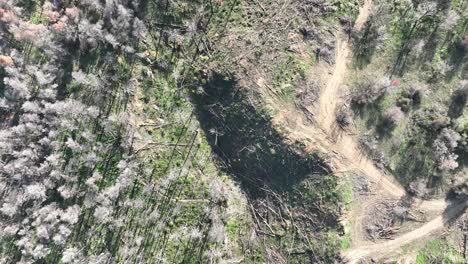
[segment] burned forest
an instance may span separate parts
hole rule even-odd
[[[363,263],[468,263],[468,1],[460,0],[85,0],[0,0],[0,264],[128,264],[202,264],[244,263],[248,264]]]

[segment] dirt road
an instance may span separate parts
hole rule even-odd
[[[350,263],[354,263],[363,258],[369,256],[377,256],[381,257],[396,250],[405,245],[422,238],[437,231],[438,229],[443,228],[446,224],[460,215],[468,207],[468,202],[464,201],[449,207],[440,215],[425,224],[419,228],[404,234],[392,240],[372,245],[355,248],[345,252],[343,255],[346,261]]]
[[[323,85],[317,105],[306,109],[316,122],[313,123],[296,109],[291,109],[284,105],[273,119],[273,123],[284,129],[289,139],[293,141],[307,142],[306,150],[311,152],[317,150],[322,153],[326,153],[330,164],[335,174],[354,172],[364,176],[374,183],[373,190],[376,195],[368,198],[363,206],[358,206],[349,214],[353,223],[352,242],[352,248],[344,253],[347,261],[353,263],[364,257],[377,255],[381,256],[385,253],[389,253],[398,249],[404,245],[433,233],[437,230],[444,227],[447,221],[455,217],[466,208],[466,203],[459,204],[444,211],[447,207],[447,203],[443,200],[423,201],[417,201],[412,209],[430,210],[436,213],[437,217],[423,226],[384,243],[374,244],[364,240],[362,220],[367,213],[366,206],[370,206],[382,198],[398,199],[407,195],[405,190],[392,175],[376,167],[373,161],[360,149],[357,136],[339,129],[336,123],[336,115],[337,107],[343,103],[343,97],[346,93],[342,85],[347,76],[347,69],[352,53],[351,45],[343,33],[338,33],[337,38],[335,64],[331,70],[331,75]],[[365,0],[355,24],[354,30],[360,30],[368,18],[372,5],[372,0]],[[317,78],[317,72],[311,73],[311,79]],[[321,76],[327,75],[322,73]]]
[[[385,174],[375,166],[374,162],[367,157],[360,148],[357,138],[339,130],[336,125],[336,116],[337,106],[342,105],[343,95],[347,92],[343,89],[342,85],[346,77],[347,69],[347,65],[350,61],[351,49],[351,45],[343,33],[339,33],[336,41],[337,45],[336,52],[335,63],[332,76],[328,80],[325,86],[321,91],[318,106],[318,111],[312,107],[308,109],[314,116],[319,127],[321,127],[327,138],[331,137],[334,142],[326,147],[329,153],[331,148],[334,153],[338,153],[342,161],[335,164],[334,165],[338,171],[356,171],[366,176],[372,181],[377,183],[383,191],[396,198],[402,197],[406,194],[404,188],[390,175]],[[359,31],[367,20],[372,6],[372,0],[365,0],[354,26],[354,30]],[[313,142],[310,148],[313,149],[316,142]]]
[[[375,166],[374,162],[367,157],[360,148],[356,136],[352,136],[340,130],[336,125],[336,116],[337,106],[342,104],[343,96],[346,92],[342,86],[347,74],[347,65],[350,61],[350,56],[352,52],[351,45],[343,33],[339,33],[337,37],[337,44],[335,62],[333,73],[322,90],[319,98],[318,111],[312,107],[308,109],[315,117],[317,123],[328,137],[331,137],[334,142],[326,147],[333,149],[333,151],[343,158],[343,162],[339,162],[333,165],[339,170],[347,171],[351,170],[367,176],[372,181],[377,183],[382,191],[387,193],[396,198],[403,197],[406,193],[403,187],[395,180],[393,176],[385,174]],[[354,30],[359,31],[367,20],[372,6],[372,0],[365,0],[354,25]]]
[[[340,33],[337,37],[337,42],[335,62],[335,66],[332,77],[328,81],[326,87],[321,92],[319,100],[319,110],[316,114],[316,120],[327,133],[330,134],[332,127],[335,122],[336,110],[337,105],[339,105],[343,95],[341,86],[346,76],[347,68],[347,64],[349,61],[349,57],[352,52],[351,50],[351,46],[347,38]],[[363,5],[355,22],[354,29],[356,31],[360,31],[368,17],[372,6],[372,0],[365,0]]]
[[[343,133],[336,136],[336,114],[337,108],[342,102],[342,97],[345,92],[342,88],[342,84],[346,77],[347,65],[349,62],[349,58],[352,53],[350,43],[342,36],[338,36],[337,41],[337,50],[335,64],[333,73],[320,95],[318,111],[309,110],[315,114],[316,121],[321,128],[328,136],[333,137],[334,143],[327,147],[329,151],[331,150],[345,159],[335,164],[335,169],[342,170],[351,170],[359,172],[378,184],[377,190],[382,195],[389,194],[396,198],[401,198],[406,195],[405,191],[392,175],[383,173],[361,151],[356,137]],[[443,200],[433,200],[431,201],[417,201],[414,206],[421,210],[427,210],[436,211],[440,213],[437,217],[421,227],[400,236],[390,241],[372,245],[360,245],[363,237],[357,230],[358,228],[362,233],[361,222],[363,216],[366,212],[365,208],[361,208],[355,212],[354,218],[356,227],[352,230],[357,233],[351,234],[354,238],[352,249],[344,253],[345,259],[351,263],[355,263],[360,259],[367,256],[380,256],[398,249],[402,246],[433,233],[437,230],[444,227],[446,223],[459,215],[467,206],[466,201],[448,208],[449,204]],[[372,0],[365,0],[364,4],[360,9],[360,13],[356,21],[354,30],[360,30],[366,21],[372,5]]]

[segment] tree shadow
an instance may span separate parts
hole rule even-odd
[[[338,217],[340,199],[337,190],[336,178],[328,175],[331,171],[322,159],[316,154],[305,154],[301,145],[297,144],[290,145],[285,143],[279,132],[274,128],[268,113],[261,109],[233,77],[213,73],[207,80],[206,85],[191,93],[191,101],[194,105],[194,110],[213,152],[217,156],[221,169],[234,178],[246,194],[251,208],[256,232],[264,237],[263,244],[265,252],[275,251],[282,258],[299,263],[329,263],[336,260],[339,248],[326,237],[325,230],[342,230]],[[292,246],[299,249],[298,255],[292,254],[286,249]],[[285,220],[296,223],[293,228],[284,226]],[[267,261],[275,263],[278,259],[273,258]]]
[[[408,187],[411,182],[416,179],[423,178],[428,178],[433,175],[433,171],[434,165],[432,159],[426,157],[430,157],[432,152],[431,148],[426,147],[427,142],[423,140],[410,139],[408,143],[401,151],[406,157],[399,162],[393,172],[393,173],[397,178],[398,180],[403,186]],[[422,135],[421,138],[425,138]]]
[[[466,196],[462,196],[456,197],[449,194],[447,197],[448,205],[442,214],[444,226],[452,226],[465,212],[468,207],[468,197]]]
[[[457,195],[453,193],[448,193],[444,198],[448,206],[441,212],[442,220],[444,226],[452,226],[465,212],[466,208],[468,208],[468,196],[464,195]],[[402,206],[410,208],[414,203],[419,203],[417,198],[413,195],[406,195],[400,199]]]
[[[272,125],[267,113],[254,106],[255,105],[233,78],[227,77],[214,73],[202,90],[192,94],[192,101],[195,106],[195,111],[212,149],[219,158],[224,169],[238,180],[243,188],[251,197],[256,198],[263,195],[259,188],[266,188],[278,192],[291,191],[292,187],[310,175],[325,175],[331,172],[316,154],[308,155],[302,154],[299,146],[291,146],[285,143],[280,135]]]
[[[364,24],[364,28],[359,32],[355,32],[352,34],[353,46],[353,63],[358,69],[362,69],[366,67],[370,63],[375,52],[376,48],[378,44],[379,34],[377,26],[369,20]]]
[[[464,110],[466,103],[467,99],[462,97],[464,96],[452,96],[452,97],[448,111],[448,116],[453,119],[457,119],[459,117],[463,115]]]
[[[436,27],[430,34],[425,44],[421,55],[421,59],[420,63],[431,62],[432,62],[437,51],[438,43],[438,37],[437,33],[438,27]]]
[[[369,129],[373,127],[378,120],[378,116],[380,116],[380,112],[381,112],[380,108],[375,104],[368,104],[364,105],[358,104],[353,104],[352,103],[351,108],[354,114],[356,115],[361,119],[366,120],[365,125],[366,123],[366,128]],[[369,113],[376,113],[375,115]]]
[[[381,138],[386,138],[391,137],[393,131],[396,126],[395,124],[390,124],[386,121],[384,120],[380,120],[376,127],[376,132],[380,139]]]
[[[37,7],[37,6],[41,6],[43,1],[25,0],[21,1],[19,1],[18,6],[24,9],[23,13],[24,12],[29,15],[33,13]],[[52,1],[53,3],[55,2],[53,1]]]
[[[451,66],[451,68],[447,75],[447,79],[450,80],[457,75],[457,72],[461,71],[460,76],[461,74],[462,78],[466,78],[468,70],[468,64],[464,63],[467,61],[466,58],[466,54],[468,54],[468,48],[461,45],[461,40],[456,42],[452,41],[452,44],[449,45],[448,50],[448,59],[449,63]]]

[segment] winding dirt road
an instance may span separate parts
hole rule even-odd
[[[392,175],[377,168],[372,160],[361,150],[356,136],[346,133],[338,128],[336,122],[336,115],[337,107],[343,103],[343,95],[347,93],[342,86],[347,74],[347,65],[350,61],[352,53],[351,45],[344,34],[339,33],[336,40],[336,54],[335,63],[331,77],[327,80],[321,91],[317,106],[312,106],[306,109],[313,117],[315,121],[313,125],[295,110],[284,107],[272,121],[287,130],[288,137],[292,140],[298,140],[308,142],[306,150],[311,151],[319,150],[320,152],[328,154],[330,164],[335,174],[344,173],[350,171],[357,172],[376,184],[373,188],[376,195],[374,199],[370,197],[361,208],[356,208],[353,218],[355,226],[351,234],[353,243],[352,248],[343,253],[345,260],[351,263],[355,263],[365,257],[380,257],[397,250],[402,246],[434,233],[456,217],[468,207],[466,202],[456,204],[451,206],[444,200],[416,201],[413,205],[413,209],[416,209],[435,212],[438,216],[417,229],[397,237],[393,240],[375,244],[363,240],[363,230],[361,221],[367,213],[366,206],[381,198],[401,199],[408,194]],[[360,31],[369,16],[372,5],[372,0],[365,0],[354,26],[354,30]],[[312,78],[316,77],[314,72]]]
[[[347,91],[344,90],[342,85],[347,73],[347,65],[350,61],[350,57],[352,53],[352,48],[347,38],[343,33],[339,33],[336,39],[337,46],[336,51],[335,63],[332,75],[326,83],[320,94],[318,105],[318,111],[311,106],[308,110],[313,114],[318,125],[329,138],[331,137],[333,142],[330,146],[326,146],[327,149],[331,149],[342,157],[342,162],[336,162],[334,165],[338,171],[354,171],[364,175],[372,181],[379,185],[379,191],[385,192],[397,199],[406,195],[405,190],[392,175],[384,173],[375,166],[374,162],[367,157],[360,148],[357,138],[342,131],[337,127],[336,120],[336,115],[337,107],[343,103],[343,96]],[[357,18],[354,27],[354,31],[360,31],[367,20],[372,6],[372,0],[365,0]],[[315,148],[313,144],[311,148]]]
[[[358,247],[347,251],[343,254],[345,260],[350,263],[354,263],[363,258],[369,256],[384,256],[398,249],[407,244],[433,233],[447,225],[452,220],[460,215],[467,208],[468,204],[465,200],[465,202],[459,203],[449,207],[440,215],[425,224],[421,227],[395,238],[395,239],[367,246]]]
[[[421,210],[436,210],[441,212],[435,219],[412,231],[397,237],[393,240],[375,244],[361,246],[357,243],[353,244],[353,248],[343,253],[345,260],[354,263],[363,258],[369,256],[383,256],[398,249],[403,246],[414,241],[433,233],[439,229],[443,228],[447,223],[462,213],[467,207],[467,202],[462,202],[449,207],[447,201],[441,200],[435,200],[431,201],[422,201],[416,206]],[[318,124],[327,135],[332,135],[336,126],[335,121],[337,107],[344,92],[341,85],[346,76],[347,66],[351,53],[351,47],[349,42],[345,40],[343,36],[338,36],[337,45],[336,62],[332,77],[328,81],[326,87],[321,92],[319,103],[319,110],[315,116]],[[406,195],[405,191],[397,182],[394,177],[388,174],[383,175],[381,170],[377,169],[372,161],[367,158],[355,159],[364,155],[359,148],[356,138],[343,133],[342,135],[335,139],[335,151],[348,160],[352,164],[342,164],[346,166],[352,165],[350,169],[361,172],[361,174],[366,175],[369,179],[379,183],[379,187],[396,198],[401,198]],[[365,0],[355,24],[354,30],[360,31],[367,19],[372,5],[372,0]]]
[[[335,62],[335,66],[332,77],[328,81],[325,88],[321,92],[319,100],[319,110],[315,117],[317,121],[327,134],[330,134],[333,126],[335,124],[336,108],[340,103],[340,99],[342,99],[342,89],[340,89],[347,72],[347,64],[349,61],[349,57],[352,52],[351,46],[349,42],[343,34],[339,33],[337,38],[337,42]],[[363,5],[360,9],[359,14],[355,22],[353,30],[360,31],[367,20],[372,6],[372,0],[365,0]]]

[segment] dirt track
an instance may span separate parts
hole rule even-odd
[[[354,234],[353,248],[344,253],[345,260],[353,263],[366,256],[382,256],[387,253],[397,250],[402,246],[428,235],[445,226],[447,222],[459,215],[467,206],[466,202],[457,204],[449,208],[447,203],[443,200],[434,200],[432,201],[421,201],[415,204],[418,209],[423,210],[431,210],[438,211],[439,215],[434,219],[420,227],[410,232],[404,234],[392,240],[372,245],[359,245],[362,238],[361,234]],[[335,134],[336,128],[335,119],[337,106],[340,104],[341,97],[344,93],[341,85],[346,76],[347,66],[351,52],[350,44],[342,37],[338,35],[337,44],[336,62],[332,77],[329,79],[325,88],[321,93],[319,101],[319,110],[316,114],[316,119],[318,124],[327,135],[331,136]],[[377,169],[371,160],[366,157],[359,148],[358,143],[356,138],[345,133],[341,133],[339,136],[334,138],[335,142],[332,147],[335,153],[339,153],[343,157],[350,162],[341,164],[345,166],[344,170],[352,170],[360,172],[371,180],[378,183],[378,189],[381,189],[396,198],[400,198],[406,195],[405,191],[391,175],[384,174],[381,170]],[[365,0],[364,4],[360,9],[360,13],[356,21],[354,30],[360,30],[367,19],[372,5],[372,0]],[[366,213],[364,208],[361,208],[354,218],[359,223],[354,223],[358,226],[352,230],[357,231],[361,225],[362,214]],[[337,169],[341,169],[340,164]],[[373,202],[368,201],[369,204]]]
[[[350,263],[354,263],[363,258],[369,256],[377,256],[381,257],[396,250],[405,245],[433,233],[439,229],[442,228],[449,222],[461,214],[468,206],[467,201],[462,203],[459,203],[446,209],[443,213],[419,228],[404,234],[392,240],[367,246],[358,247],[348,251],[343,254],[345,260]]]
[[[337,38],[337,42],[335,62],[335,66],[332,77],[328,81],[325,88],[321,92],[319,100],[319,110],[315,118],[324,130],[329,134],[335,122],[336,110],[337,105],[339,105],[342,94],[341,86],[346,76],[348,59],[352,52],[350,43],[340,33]],[[372,4],[372,0],[365,0],[363,5],[355,22],[354,29],[356,31],[360,31],[369,16]]]
[[[347,65],[350,60],[349,58],[352,52],[351,45],[343,34],[339,33],[337,37],[337,44],[335,62],[332,76],[328,80],[320,95],[318,109],[310,108],[308,110],[313,113],[318,124],[326,135],[334,141],[331,145],[326,148],[332,151],[342,157],[342,161],[334,164],[337,171],[354,171],[367,176],[372,181],[377,183],[380,188],[379,192],[386,193],[396,198],[403,197],[406,193],[403,187],[390,175],[385,174],[375,166],[374,162],[367,157],[359,147],[357,138],[342,131],[336,126],[336,114],[337,106],[342,105],[343,96],[346,92],[342,85],[347,73]],[[354,30],[359,31],[367,20],[371,9],[372,4],[372,0],[365,0],[355,23]]]
[[[318,125],[323,131],[327,138],[331,138],[334,142],[326,147],[328,151],[332,150],[340,156],[342,161],[334,163],[336,171],[354,171],[367,176],[370,180],[378,184],[382,192],[386,193],[396,198],[403,197],[406,193],[403,187],[390,175],[385,174],[375,166],[374,162],[367,157],[359,147],[357,138],[346,133],[337,128],[335,120],[337,107],[342,104],[343,95],[345,92],[342,85],[347,73],[347,65],[350,60],[351,50],[351,46],[346,37],[340,32],[337,37],[337,44],[335,62],[332,76],[328,79],[324,88],[320,94],[318,109],[310,108],[308,110],[313,113]],[[365,0],[354,26],[354,30],[359,31],[367,20],[371,9],[372,4],[372,0]],[[316,145],[311,145],[312,150]]]
[[[335,120],[337,107],[342,104],[342,96],[347,93],[341,88],[347,73],[347,65],[352,52],[351,46],[341,32],[337,37],[337,42],[335,63],[331,77],[326,80],[320,94],[318,106],[308,108],[309,113],[313,116],[316,123],[312,124],[295,110],[284,107],[272,121],[287,130],[288,137],[292,140],[298,140],[308,142],[307,151],[317,150],[328,155],[330,164],[335,174],[351,171],[365,176],[375,184],[373,188],[377,196],[368,198],[363,204],[356,206],[350,216],[354,223],[352,235],[352,248],[344,253],[346,260],[353,263],[364,257],[373,256],[381,257],[386,253],[397,250],[404,245],[428,235],[432,234],[437,230],[444,227],[447,222],[455,217],[466,208],[466,203],[457,204],[446,210],[448,204],[445,200],[416,201],[412,207],[422,210],[436,212],[437,217],[419,228],[395,238],[394,240],[376,244],[372,244],[364,239],[362,224],[361,220],[366,213],[366,209],[381,198],[387,197],[394,199],[399,199],[407,195],[405,190],[395,179],[392,175],[377,168],[372,160],[361,150],[356,136],[345,132],[338,128]],[[372,0],[365,0],[355,24],[354,30],[360,30],[367,19],[372,6]],[[318,73],[313,73],[312,79]]]

